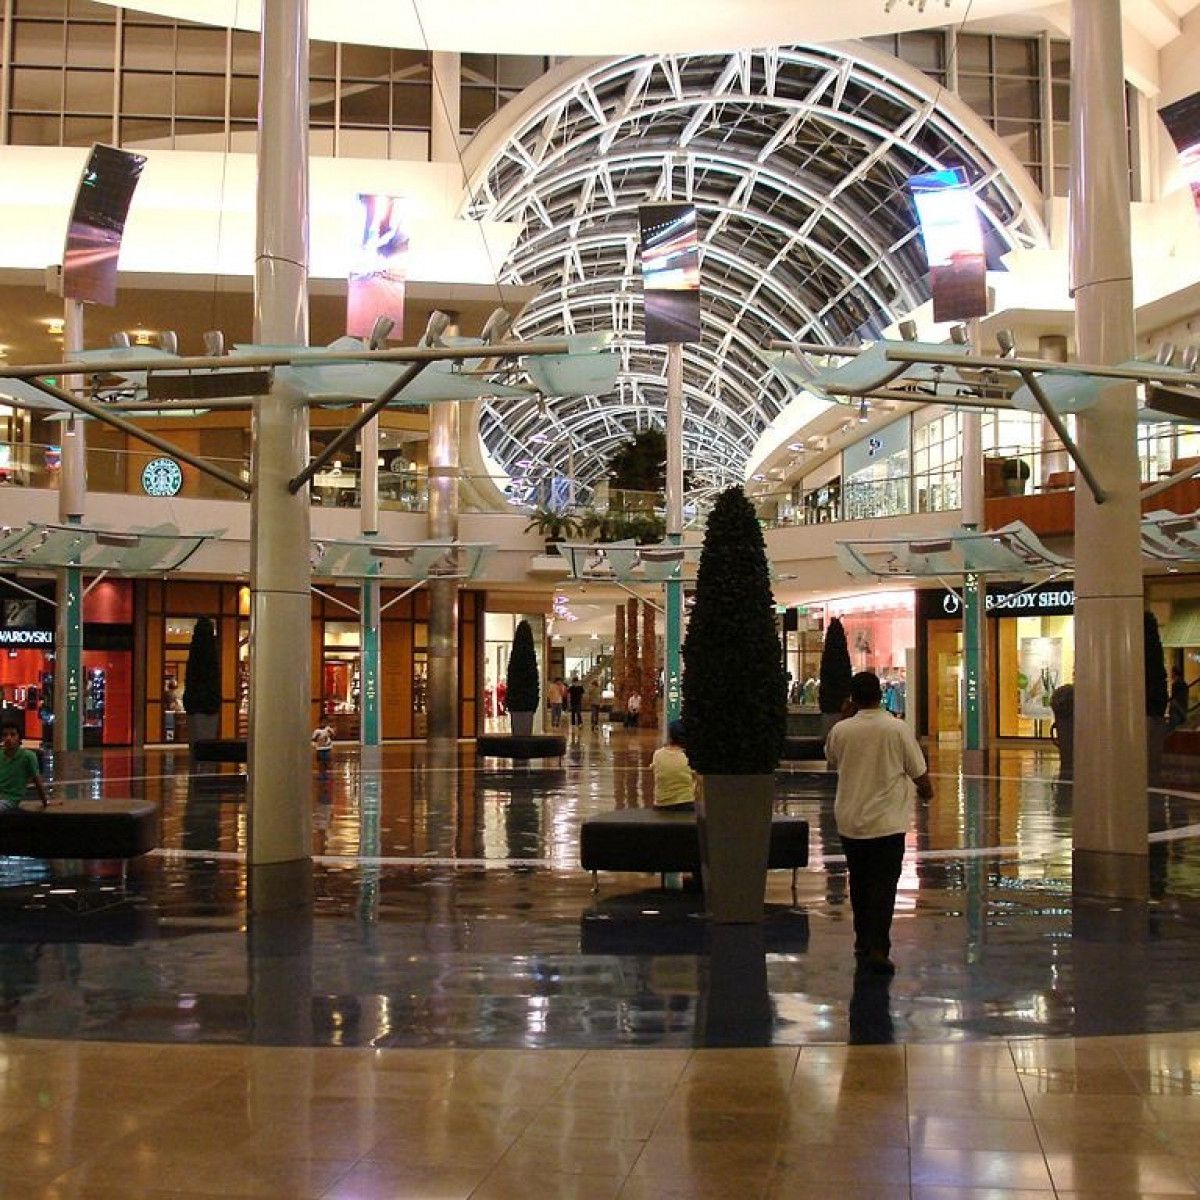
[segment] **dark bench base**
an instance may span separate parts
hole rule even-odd
[[[803,761],[824,760],[824,739],[820,737],[791,735],[786,737],[782,759],[786,761]]]
[[[559,735],[536,735],[482,734],[477,737],[476,755],[516,759],[563,757],[566,749],[566,738]]]
[[[50,859],[127,859],[145,854],[159,845],[159,818],[157,806],[149,801],[127,800],[71,802],[63,806],[54,805],[44,810],[31,809],[0,813],[0,854]]]
[[[580,836],[580,859],[582,868],[593,872],[593,891],[597,891],[597,871],[647,871],[661,873],[701,872],[700,852],[695,813],[650,809],[630,809],[598,814],[582,821]],[[792,888],[795,899],[796,871],[807,866],[809,854],[809,822],[795,816],[776,814],[772,819],[768,869],[789,869],[793,871]]]
[[[239,763],[244,764],[248,759],[248,741],[243,739],[213,739],[213,740],[191,742],[191,753],[195,762]]]

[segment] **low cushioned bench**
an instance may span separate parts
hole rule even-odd
[[[628,809],[597,814],[582,821],[580,837],[580,865],[593,873],[593,891],[598,891],[597,871],[644,871],[664,873],[699,872],[701,868],[699,842],[695,813],[651,809]],[[809,854],[809,825],[803,818],[775,813],[772,818],[768,868],[792,870],[793,900],[796,889],[796,872],[807,865]]]
[[[23,856],[39,858],[126,859],[145,854],[159,845],[159,818],[157,806],[152,801],[132,800],[71,801],[61,806],[53,804],[45,810],[27,809],[0,813],[0,855]]]
[[[516,759],[563,757],[566,749],[566,738],[559,735],[536,735],[482,734],[477,737],[476,755]]]
[[[785,738],[784,749],[781,758],[786,761],[799,761],[823,760],[825,756],[824,739],[818,736],[804,736],[790,735]]]
[[[193,759],[198,762],[237,763],[246,763],[248,758],[248,742],[244,739],[215,739],[194,742],[190,745]]]

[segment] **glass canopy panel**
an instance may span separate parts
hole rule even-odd
[[[154,574],[175,569],[188,560],[205,541],[223,536],[224,530],[184,534],[171,524],[121,531],[104,528],[65,526],[32,523],[22,529],[5,531],[0,537],[0,564],[48,567],[76,566],[89,570],[131,575]]]

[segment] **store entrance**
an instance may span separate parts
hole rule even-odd
[[[927,661],[928,686],[927,693],[929,735],[934,738],[960,737],[962,732],[962,685],[963,655],[961,626],[959,622],[930,622]]]

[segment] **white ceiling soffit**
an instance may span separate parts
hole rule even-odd
[[[798,41],[830,41],[962,22],[969,14],[972,23],[1046,8],[1046,0],[932,0],[921,6],[900,0],[886,13],[883,0],[843,0],[829,5],[812,0],[666,0],[648,4],[643,0],[525,0],[511,5],[489,0],[354,0],[309,0],[309,36],[322,40],[386,46],[514,54],[579,55],[706,51]],[[261,0],[101,0],[120,7],[218,26],[258,29]]]
[[[760,348],[774,339],[840,344],[874,337],[928,299],[927,267],[905,186],[909,175],[951,164],[964,166],[973,182],[992,256],[1046,244],[1036,192],[1022,168],[988,128],[958,101],[903,64],[855,42],[830,46],[787,46],[755,51],[595,60],[555,70],[511,124],[488,126],[470,147],[470,215],[516,225],[522,232],[501,270],[501,282],[537,290],[513,329],[525,339],[611,328],[622,363],[615,390],[553,405],[553,437],[546,436],[547,412],[537,401],[483,403],[480,428],[489,452],[513,474],[516,462],[533,459],[537,470],[566,474],[570,458],[583,484],[598,478],[612,449],[641,429],[663,424],[666,349],[643,344],[637,209],[643,202],[673,200],[697,204],[701,242],[702,341],[684,348],[684,466],[692,475],[691,493],[738,483],[757,438],[788,404],[795,389],[762,359]]]

